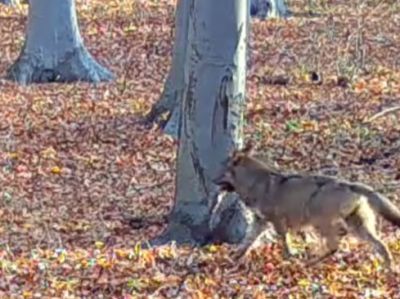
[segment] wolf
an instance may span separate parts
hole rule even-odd
[[[382,242],[377,233],[375,211],[396,226],[400,226],[400,210],[387,198],[375,191],[369,186],[361,183],[348,181],[335,177],[330,176],[296,173],[283,173],[269,166],[251,154],[253,146],[249,143],[241,150],[234,150],[223,164],[221,173],[212,181],[218,186],[220,191],[237,192],[244,204],[255,214],[256,220],[252,231],[242,242],[237,253],[238,257],[245,255],[258,244],[259,237],[265,229],[267,222],[272,223],[279,237],[283,243],[283,254],[285,258],[292,256],[293,252],[290,246],[290,233],[298,233],[305,229],[312,228],[325,240],[325,249],[317,255],[307,261],[307,265],[313,265],[332,255],[337,251],[341,238],[349,232],[372,245],[384,260],[384,266],[392,269],[392,256],[386,245]]]

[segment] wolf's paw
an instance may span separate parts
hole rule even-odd
[[[307,260],[310,260],[318,258],[321,254],[321,250],[318,250],[314,248],[306,248],[305,252],[304,253],[303,258]]]
[[[287,248],[283,250],[283,258],[286,259],[290,259],[294,257],[299,257],[301,255],[301,251],[295,248],[290,248],[292,247],[288,248]]]
[[[301,254],[301,250],[294,248],[290,248],[289,252],[290,256],[297,257],[299,257]]]
[[[312,258],[308,258],[310,259],[306,260],[304,264],[306,265],[304,266],[310,267],[314,266],[319,263],[321,259],[318,257],[314,257]]]

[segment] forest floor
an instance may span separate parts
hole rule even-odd
[[[0,79],[0,298],[400,298],[400,276],[384,273],[380,260],[367,245],[347,238],[342,242],[339,252],[325,262],[313,268],[306,268],[300,259],[283,262],[280,245],[273,243],[255,250],[245,265],[238,266],[229,259],[236,246],[211,246],[196,249],[169,247],[141,251],[136,245],[138,241],[155,237],[165,228],[165,222],[138,229],[131,228],[129,217],[167,216],[173,202],[176,143],[156,128],[148,129],[136,124],[136,120],[147,112],[160,95],[170,62],[175,0],[144,1],[91,1],[77,0],[81,31],[86,45],[95,58],[118,76],[115,82],[92,85],[83,83],[66,85],[52,84],[22,87]],[[288,4],[297,15],[287,20],[252,21],[245,135],[255,141],[258,152],[283,169],[330,173],[369,184],[400,205],[400,136],[399,113],[393,113],[368,121],[376,113],[400,104],[400,3],[394,0],[312,1],[314,14],[309,14],[309,0],[292,1]],[[27,7],[8,8],[0,5],[0,76],[4,77],[6,70],[18,56],[23,45]],[[383,221],[382,236],[392,252],[396,266],[400,268],[400,231]],[[273,84],[277,75],[290,80],[286,85]]]

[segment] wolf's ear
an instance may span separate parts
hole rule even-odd
[[[250,140],[248,140],[245,144],[243,148],[239,151],[242,153],[248,155],[252,154],[254,147],[254,145],[252,141]]]
[[[228,162],[229,160],[228,165],[230,165],[230,166],[238,164],[241,158],[245,155],[241,152],[242,151],[235,148],[233,149],[232,149],[229,155]]]
[[[238,149],[234,148],[232,150],[231,148],[229,155],[228,154],[229,158],[232,158],[236,156],[240,151]]]
[[[229,155],[230,161],[234,163],[232,164],[237,164],[241,159],[252,154],[253,150],[253,144],[251,141],[247,141],[245,145],[242,149],[233,149]]]

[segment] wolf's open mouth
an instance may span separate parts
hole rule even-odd
[[[231,192],[234,192],[235,190],[234,186],[228,182],[222,182],[219,184],[221,191]]]

